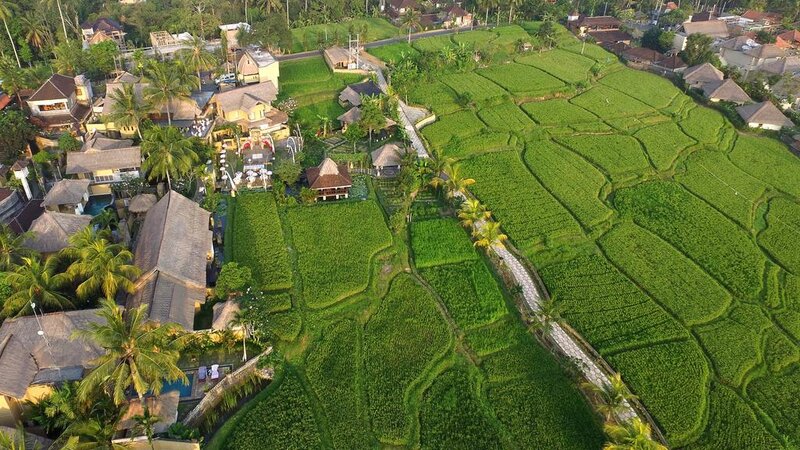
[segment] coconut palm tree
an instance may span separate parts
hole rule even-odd
[[[76,402],[76,384],[72,383],[66,383],[61,386],[56,388],[48,395],[36,401],[27,401],[31,411],[29,416],[34,423],[43,427],[47,434],[60,433],[71,425],[79,416],[78,406]]]
[[[8,26],[8,22],[19,8],[16,0],[0,0],[0,17],[5,27],[11,46],[17,62],[17,66],[21,68],[21,65],[15,42]]]
[[[202,89],[201,78],[200,80],[201,71],[205,71],[213,69],[218,66],[218,61],[213,53],[207,50],[206,45],[206,41],[200,37],[196,36],[192,36],[190,40],[186,43],[187,48],[181,50],[180,54],[188,68],[194,71],[197,77],[197,85],[198,89]]]
[[[146,77],[150,84],[145,88],[144,96],[147,101],[158,107],[166,106],[168,123],[171,127],[171,103],[177,99],[185,99],[190,97],[191,89],[184,77],[180,72],[178,65],[173,62],[172,64],[151,60],[146,72]]]
[[[43,263],[36,257],[23,257],[20,265],[6,275],[6,280],[15,292],[5,300],[1,314],[5,317],[19,316],[32,313],[31,303],[35,303],[39,307],[44,310],[50,311],[66,309],[74,309],[75,304],[58,290],[67,282],[67,276],[62,273],[57,273],[57,258],[51,258]]]
[[[117,227],[118,219],[116,212],[110,208],[106,208],[101,212],[97,215],[91,219],[91,224],[96,226],[102,230],[110,230]]]
[[[665,450],[668,448],[651,439],[651,427],[636,416],[630,422],[626,422],[622,424],[608,423],[604,424],[604,431],[611,441],[604,445],[603,450]]]
[[[270,14],[273,10],[276,11],[282,8],[282,4],[280,0],[261,0],[259,3],[261,7],[266,9],[267,14]]]
[[[552,329],[553,325],[565,322],[562,316],[563,305],[552,297],[541,302],[538,311],[531,311],[527,318],[527,322],[529,323],[532,330],[539,329],[543,331],[543,333],[548,334]]]
[[[9,271],[19,262],[21,257],[26,256],[31,256],[34,252],[24,246],[25,241],[31,237],[31,233],[16,234],[7,224],[0,224],[0,271],[4,272]]]
[[[445,188],[447,197],[452,198],[463,195],[468,187],[474,184],[476,180],[462,176],[461,167],[459,164],[447,163],[444,168],[443,173],[436,176],[432,181],[435,187],[443,186]]]
[[[27,71],[18,66],[14,65],[13,61],[7,58],[2,58],[0,62],[0,84],[5,92],[10,95],[16,95],[19,106],[23,104],[20,95],[20,91],[28,87],[30,83],[27,76]]]
[[[26,41],[36,48],[40,50],[47,42],[51,41],[50,31],[40,17],[28,11],[24,16],[19,19]]]
[[[70,40],[67,33],[66,21],[64,17],[63,9],[61,4],[61,0],[43,0],[42,2],[46,8],[51,8],[56,7],[58,11],[60,18],[62,26],[63,33],[66,41]]]
[[[154,127],[147,131],[141,146],[145,159],[142,167],[147,173],[150,180],[166,178],[168,187],[171,190],[171,177],[178,177],[190,172],[193,164],[198,161],[198,155],[193,151],[191,139],[186,138],[176,127]]]
[[[481,203],[476,199],[467,199],[462,204],[458,213],[458,217],[464,227],[472,229],[471,228],[481,221],[485,221],[491,217],[491,212]]]
[[[401,26],[407,28],[408,32],[408,43],[411,44],[411,34],[412,30],[416,29],[420,26],[421,14],[418,10],[414,9],[408,9],[402,17],[400,22]]]
[[[628,408],[627,403],[632,400],[638,398],[631,393],[621,378],[621,373],[616,373],[609,378],[608,383],[605,383],[601,386],[588,382],[583,383],[582,386],[594,393],[599,397],[601,404],[597,406],[597,411],[604,415],[606,421],[610,421],[618,414]]]
[[[142,140],[142,134],[140,128],[141,121],[147,118],[149,113],[154,109],[150,103],[136,95],[133,84],[127,83],[120,88],[112,92],[110,96],[114,103],[112,105],[108,120],[114,123],[118,128],[135,128],[140,140]]]
[[[500,222],[488,221],[479,229],[474,230],[472,234],[475,239],[474,246],[487,248],[496,246],[503,248],[504,246],[503,241],[507,240],[507,236],[501,232]]]
[[[141,399],[148,392],[159,395],[165,380],[171,382],[181,380],[184,384],[188,383],[185,373],[176,365],[180,355],[180,336],[182,327],[174,322],[164,324],[147,320],[147,304],[126,311],[109,299],[104,299],[98,314],[104,320],[88,324],[85,328],[74,331],[74,337],[91,341],[106,351],[91,364],[95,367],[81,382],[78,389],[78,399],[87,400],[92,392],[101,389],[111,396],[116,405],[122,405],[126,400],[126,391],[131,387]]]
[[[131,448],[125,443],[113,443],[118,431],[117,427],[119,420],[107,422],[93,418],[86,418],[75,423],[53,444],[54,448],[58,443],[63,443],[62,450],[125,450]],[[66,438],[66,442],[61,440]]]
[[[98,239],[85,247],[78,249],[79,259],[71,264],[66,273],[74,280],[83,280],[77,287],[76,292],[79,298],[85,299],[101,290],[105,298],[115,298],[117,291],[121,289],[131,294],[136,290],[133,281],[139,276],[140,270],[134,265],[130,264],[133,258],[132,253],[120,245],[111,243],[105,239]]]

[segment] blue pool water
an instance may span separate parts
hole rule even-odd
[[[90,196],[88,201],[84,208],[84,215],[96,216],[104,209],[112,204],[113,200],[113,196],[110,194],[104,194],[98,195]]]
[[[163,393],[174,391],[178,391],[181,398],[190,397],[192,393],[192,389],[194,380],[194,374],[186,374],[188,380],[188,384],[184,385],[180,380],[173,382],[165,382],[161,391]]]

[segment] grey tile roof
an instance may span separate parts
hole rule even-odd
[[[80,203],[84,195],[88,193],[88,187],[91,180],[86,180],[62,179],[53,185],[49,192],[45,196],[42,205],[43,207],[71,204],[76,204]]]
[[[226,112],[230,112],[239,110],[248,112],[254,107],[259,104],[265,104],[270,105],[277,97],[277,89],[271,81],[261,83],[257,83],[221,92],[216,95],[216,100],[221,109]]]
[[[703,84],[703,90],[706,96],[710,99],[715,99],[737,103],[746,103],[752,101],[743,89],[731,79],[727,79],[723,81],[711,82]]]
[[[99,133],[95,133],[91,138],[87,139],[80,151],[70,152],[66,154],[66,174],[79,174],[93,172],[101,170],[114,170],[130,168],[139,168],[141,164],[141,151],[139,146],[132,146],[133,140],[122,140],[110,139]]]
[[[742,118],[748,123],[766,124],[784,127],[789,127],[793,126],[793,122],[786,117],[776,106],[769,101],[751,104],[738,107],[737,111]]]
[[[68,238],[82,229],[90,225],[91,217],[87,215],[78,215],[49,211],[45,211],[43,214],[33,221],[29,230],[33,233],[33,237],[24,243],[26,246],[41,253],[54,253],[59,251],[69,245]]]
[[[683,74],[683,79],[688,83],[693,85],[696,84],[700,84],[708,82],[718,82],[724,80],[724,74],[710,63],[705,63],[693,66],[686,69]]]
[[[211,232],[209,228],[209,213],[194,202],[174,191],[171,191],[148,210],[138,237],[135,252],[135,262],[143,274],[138,281],[139,290],[128,298],[128,307],[135,307],[141,304],[149,304],[149,317],[162,322],[177,322],[189,330],[193,329],[194,303],[205,301],[207,255],[211,248]]]

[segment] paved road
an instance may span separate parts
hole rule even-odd
[[[415,149],[419,158],[427,158],[428,154],[423,143],[418,134],[413,122],[408,117],[405,103],[398,99],[398,114],[401,123],[404,128],[413,148]],[[369,68],[376,73],[378,84],[384,94],[388,94],[388,84],[380,67],[372,66],[370,64]]]
[[[477,26],[472,28],[468,27],[452,29],[444,29],[427,31],[411,34],[411,41],[423,38],[447,35],[456,34],[463,32],[484,28],[486,26]],[[321,50],[312,50],[310,51],[275,56],[278,61],[286,61],[303,59],[321,55]],[[375,48],[400,42],[408,42],[408,35],[401,35],[396,37],[375,41],[364,44],[365,49]]]

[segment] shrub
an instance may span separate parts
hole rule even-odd
[[[246,287],[250,286],[252,279],[252,273],[249,267],[240,266],[235,262],[230,262],[223,265],[216,282],[214,293],[216,298],[221,300],[227,298],[232,293],[241,291]]]

